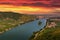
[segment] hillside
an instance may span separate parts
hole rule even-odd
[[[46,27],[40,31],[33,33],[33,34],[30,38],[29,40],[60,40],[60,19],[50,19],[52,20],[48,20],[47,23]]]
[[[13,28],[19,25],[21,25],[28,22],[32,21],[36,19],[36,16],[28,15],[18,13],[10,12],[0,12],[0,33],[2,33],[6,31],[11,30],[11,28]]]

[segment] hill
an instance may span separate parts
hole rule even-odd
[[[6,31],[11,30],[11,28],[13,28],[19,25],[21,25],[28,22],[32,21],[36,19],[36,16],[31,15],[27,15],[18,13],[10,12],[0,12],[0,33],[2,33]]]
[[[40,31],[33,33],[33,34],[30,38],[29,40],[60,40],[60,19],[58,19],[54,20],[56,19],[53,20],[51,19],[47,21],[47,24],[45,28]]]

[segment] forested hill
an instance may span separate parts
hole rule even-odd
[[[17,20],[18,19],[24,16],[25,17],[34,17],[35,18],[37,16],[27,15],[18,13],[10,12],[0,12],[0,18],[12,18]]]
[[[18,18],[19,20],[19,16],[20,18],[23,14],[16,13],[12,12],[0,12],[0,18],[12,18],[17,20]]]
[[[36,20],[36,16],[23,14],[11,12],[0,12],[0,33],[2,33],[11,29],[12,28],[16,27],[16,25],[21,25],[25,23],[30,22],[34,20]]]

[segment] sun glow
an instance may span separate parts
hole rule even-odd
[[[21,13],[42,13],[40,12],[46,13],[53,12],[55,10],[53,8],[49,8],[41,7],[36,7],[24,6],[18,6],[6,5],[0,5],[0,11],[7,11],[8,13],[8,11]]]

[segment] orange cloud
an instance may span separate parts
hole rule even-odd
[[[46,13],[50,13],[55,11],[55,8],[51,8],[43,7],[37,7],[25,6],[19,6],[7,5],[0,5],[0,11],[1,11],[5,12],[3,11],[9,12],[7,11],[12,12],[16,12],[26,14],[40,14],[43,13],[41,14]],[[56,8],[56,10],[60,10],[59,8]]]

